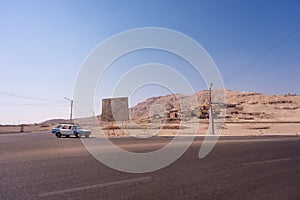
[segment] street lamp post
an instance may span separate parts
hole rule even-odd
[[[210,125],[211,126],[210,129],[210,133],[211,135],[215,135],[214,124],[213,113],[213,109],[212,104],[213,106],[212,99],[212,95],[211,93],[213,92],[211,92],[213,84],[213,83],[210,84],[209,93],[209,99],[210,111],[209,115]]]
[[[63,98],[70,101],[70,108],[71,106],[70,115],[70,122],[72,125],[73,121],[72,117],[73,109],[73,100],[65,97]]]

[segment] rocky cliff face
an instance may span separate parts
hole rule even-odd
[[[226,107],[226,120],[231,121],[248,121],[252,120],[257,121],[300,121],[300,95],[265,95],[260,93],[250,92],[240,92],[225,90],[226,98],[224,106]],[[209,106],[209,91],[205,90],[191,95],[174,94],[150,98],[145,101],[138,104],[130,109],[130,115],[133,120],[142,120],[149,119],[151,115],[156,112],[167,113],[171,111],[176,111],[190,113],[190,116],[200,118],[207,118],[207,114]],[[213,93],[213,101],[218,101],[217,95]]]

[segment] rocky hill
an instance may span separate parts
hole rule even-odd
[[[300,96],[288,94],[286,95],[265,95],[260,93],[250,92],[241,92],[226,90],[225,92],[226,98],[224,106],[226,111],[226,121],[296,121],[300,121]],[[172,94],[164,96],[154,97],[150,98],[145,101],[138,104],[130,109],[130,115],[133,120],[145,120],[150,118],[155,113],[163,113],[175,111],[189,113],[188,116],[196,118],[207,118],[208,116],[209,91],[204,90],[189,96],[178,94]],[[213,101],[219,101],[217,96],[214,92],[212,95]]]

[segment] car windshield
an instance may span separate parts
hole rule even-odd
[[[74,129],[83,129],[79,126],[74,126]]]
[[[58,125],[54,128],[61,128],[62,126],[63,125]]]

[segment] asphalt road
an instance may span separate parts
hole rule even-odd
[[[220,199],[296,199],[300,199],[300,137],[231,137],[221,138],[211,153],[203,159],[198,159],[198,154],[203,138],[196,138],[193,144],[182,157],[167,167],[154,172],[139,174],[123,173],[107,167],[98,161],[88,153],[79,139],[73,138],[62,138],[58,139],[46,132],[39,133],[7,134],[0,134],[0,199],[103,199],[107,200],[114,199]],[[124,138],[122,139],[113,139],[113,142],[128,150],[135,152],[145,152],[157,149],[168,143],[171,138],[154,138],[146,139]]]

